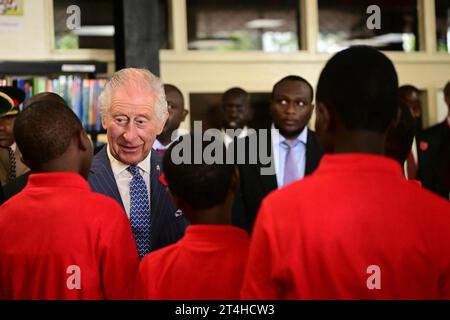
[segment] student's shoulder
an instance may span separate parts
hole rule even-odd
[[[274,204],[281,204],[291,203],[302,200],[308,199],[308,195],[315,195],[317,190],[320,186],[320,177],[317,177],[317,175],[310,175],[303,178],[279,189],[272,191],[266,198],[267,202]],[[303,196],[301,197],[297,197],[300,191]]]
[[[96,211],[105,213],[110,214],[110,212],[115,213],[117,212],[123,214],[124,210],[121,206],[117,201],[110,197],[103,194],[92,191],[87,191],[84,198],[79,200],[85,203],[83,205],[90,209],[92,211]]]
[[[450,220],[450,202],[449,200],[437,195],[436,194],[417,184],[408,181],[408,187],[411,193],[410,199],[415,199],[415,205],[420,205],[426,208],[428,208],[433,212],[444,212],[448,215]]]
[[[173,258],[175,257],[176,253],[179,249],[179,245],[178,242],[167,246],[156,250],[151,252],[144,257],[141,262],[141,268],[149,269],[164,265]]]

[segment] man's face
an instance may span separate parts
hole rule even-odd
[[[135,165],[145,159],[151,150],[153,144],[156,137],[162,130],[164,122],[159,120],[156,116],[155,109],[156,95],[151,91],[141,91],[131,86],[129,87],[119,88],[112,92],[109,112],[102,121],[104,127],[107,131],[108,142],[112,156],[126,165]]]
[[[9,147],[13,144],[15,140],[13,134],[13,129],[16,116],[6,116],[4,117],[0,117],[0,147]]]
[[[286,80],[276,86],[275,90],[274,90],[270,108],[272,117],[276,128],[279,129],[282,135],[287,138],[294,138],[298,136],[307,124],[311,116],[313,108],[311,91],[308,85],[301,81],[296,81]]]
[[[187,114],[187,110],[184,109],[184,102],[183,98],[179,92],[171,87],[165,85],[165,90],[168,106],[168,110],[169,114],[162,133],[171,133],[175,130],[179,128],[180,124],[185,118]]]
[[[417,119],[421,117],[421,102],[419,94],[417,91],[411,91],[406,94],[403,97],[404,102],[406,103],[410,110],[414,118]]]
[[[247,125],[248,120],[249,116],[249,109],[248,100],[246,96],[242,94],[229,94],[224,97],[223,105],[224,127],[227,129],[235,129],[242,128]]]

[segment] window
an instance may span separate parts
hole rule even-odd
[[[187,0],[188,36],[188,43],[189,49],[198,50],[217,50],[221,51],[236,50],[260,50],[268,52],[289,52],[300,49],[299,30],[299,0],[293,0]]]
[[[53,0],[54,14],[55,49],[82,49],[86,48],[95,49],[114,49],[114,36],[115,32],[114,17],[114,8],[117,1],[105,0]],[[164,0],[159,0],[160,38],[160,45],[163,50],[170,47],[168,27],[168,1]],[[67,13],[67,8],[72,5],[77,5],[80,9],[80,28],[72,30],[67,27],[67,21],[72,13]],[[125,0],[123,5],[127,5]]]
[[[437,49],[438,52],[443,52],[450,53],[450,0],[435,0],[436,15]]]
[[[323,52],[336,52],[352,45],[364,44],[376,47],[381,50],[412,52],[417,51],[419,47],[417,1],[413,0],[371,0],[367,1],[357,0],[318,0],[319,14],[319,26],[318,51]],[[380,28],[375,24],[369,23],[375,21],[370,19],[368,24],[368,18],[374,19],[378,17],[373,15],[374,11],[367,12],[368,7],[375,4],[380,9],[379,13]]]

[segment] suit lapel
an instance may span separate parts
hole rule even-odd
[[[118,189],[106,150],[107,146],[104,146],[97,154],[94,158],[91,168],[89,178],[89,183],[93,191],[102,193],[109,196],[113,198],[123,207],[124,207],[120,193]]]
[[[166,188],[159,180],[162,168],[162,156],[157,153],[153,148],[151,151],[151,164],[150,183],[151,205],[150,203],[152,220],[151,231],[152,236],[154,234],[153,230],[159,230],[158,226],[161,220],[161,213],[167,211],[165,207],[166,203]]]
[[[261,183],[266,193],[268,193],[278,188],[276,175],[275,174],[271,175],[262,175],[261,173],[261,169],[263,166],[259,163],[257,164],[259,165],[254,168],[258,171],[255,175],[260,177],[260,179]],[[268,145],[266,150],[270,150],[270,155],[272,158],[272,164],[273,162],[273,153],[271,139],[271,130],[269,127],[267,137],[268,137],[267,141]],[[258,140],[258,144],[259,146],[259,142]]]
[[[0,148],[0,178],[1,184],[5,184],[8,180],[9,166],[9,154],[7,149],[5,148]]]
[[[317,167],[319,163],[322,156],[322,152],[314,132],[313,132],[308,129],[308,133],[306,148],[305,174],[305,176],[310,175]]]

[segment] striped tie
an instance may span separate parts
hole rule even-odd
[[[14,151],[10,146],[9,151],[9,163],[10,167],[9,174],[9,181],[11,181],[15,180],[16,176],[16,160]]]
[[[150,252],[150,232],[151,220],[149,198],[149,194],[144,180],[139,171],[137,166],[132,165],[127,169],[133,176],[133,177],[130,183],[130,217],[131,225],[137,246],[140,258],[143,258],[146,254]]]

